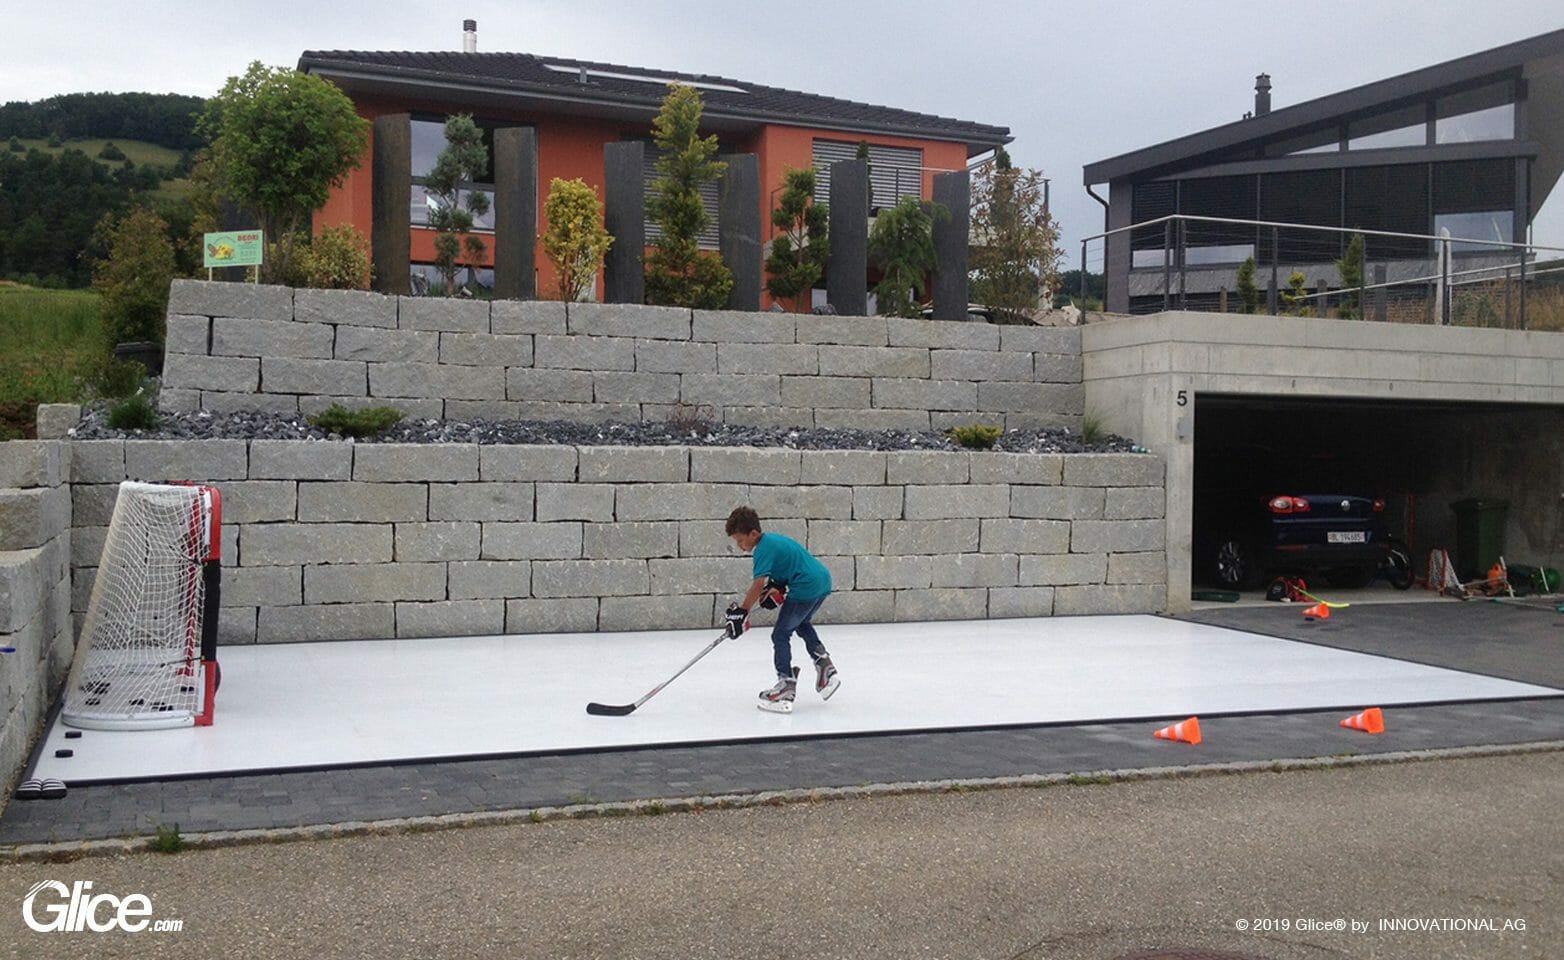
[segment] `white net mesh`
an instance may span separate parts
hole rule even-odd
[[[209,501],[202,487],[121,483],[62,706],[62,720],[71,726],[116,729],[156,728],[191,725],[202,709],[204,694],[201,653],[204,582],[202,572],[213,534]]]

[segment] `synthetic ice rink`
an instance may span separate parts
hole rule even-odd
[[[57,777],[72,785],[218,774],[683,744],[1263,713],[1557,696],[1562,690],[1156,616],[1095,616],[1031,619],[821,626],[821,635],[841,673],[842,687],[828,703],[815,696],[808,658],[795,637],[795,664],[804,667],[796,709],[788,716],[756,710],[756,693],[772,681],[770,630],[760,627],[724,643],[637,711],[625,717],[588,716],[586,703],[629,704],[677,671],[720,630],[535,635],[237,646],[220,649],[223,678],[213,727],[131,732],[86,731],[72,740],[57,718],[50,726],[33,777]]]

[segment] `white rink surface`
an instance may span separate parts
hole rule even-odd
[[[817,698],[802,641],[794,639],[795,663],[804,668],[797,707],[790,716],[761,712],[755,695],[772,681],[770,630],[761,627],[723,644],[638,710],[626,717],[589,716],[585,703],[630,704],[677,670],[718,634],[716,630],[510,636],[238,646],[220,649],[223,678],[213,727],[134,732],[87,731],[70,741],[58,719],[52,724],[34,776],[83,783],[444,758],[886,732],[1291,711],[1560,695],[1549,688],[1154,616],[1097,616],[981,621],[821,626],[821,634],[841,673],[842,687],[828,703]],[[54,757],[61,746],[75,751],[71,759]]]

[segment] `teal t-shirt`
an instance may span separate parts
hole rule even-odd
[[[829,569],[796,541],[785,535],[772,532],[764,532],[752,552],[754,577],[766,576],[789,585],[789,600],[813,601],[824,597],[832,591],[832,581]]]

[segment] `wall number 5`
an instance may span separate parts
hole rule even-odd
[[[1188,405],[1188,394],[1187,390],[1178,390],[1176,396],[1176,404],[1181,407]]]

